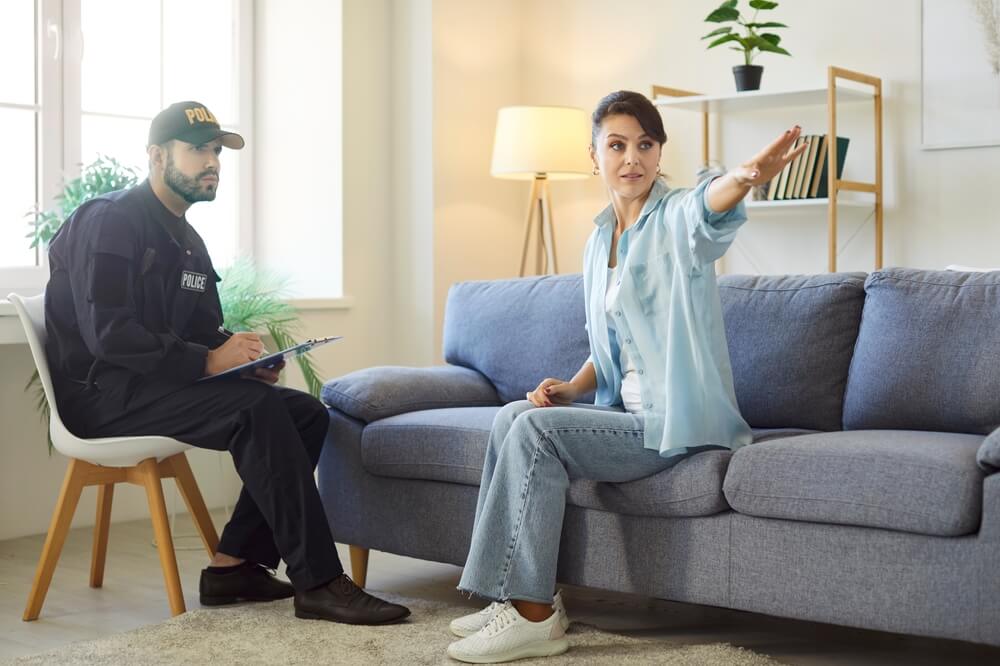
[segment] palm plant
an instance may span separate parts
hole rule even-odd
[[[289,279],[270,272],[260,270],[250,258],[240,258],[222,272],[219,293],[223,311],[225,327],[232,331],[266,331],[280,350],[296,344],[296,335],[301,326],[298,312],[286,301]],[[306,353],[296,358],[309,392],[318,398],[322,385],[315,364]]]
[[[31,239],[30,248],[45,248],[68,217],[79,205],[97,196],[134,186],[138,181],[138,175],[134,169],[123,165],[112,157],[100,155],[96,160],[82,169],[80,176],[65,183],[61,194],[56,197],[56,208],[45,211],[31,211],[28,215],[32,229],[26,237]]]

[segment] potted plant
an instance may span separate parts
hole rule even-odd
[[[226,328],[233,331],[265,331],[279,349],[294,345],[300,324],[298,313],[286,300],[289,279],[259,269],[251,259],[242,258],[236,260],[231,266],[220,271],[219,295]],[[137,173],[111,157],[99,156],[97,160],[83,168],[80,176],[66,183],[53,210],[30,212],[32,230],[26,235],[31,241],[30,247],[45,248],[68,217],[79,205],[92,198],[114,191],[134,186],[138,181]],[[295,358],[310,393],[318,398],[322,385],[317,369],[307,354]],[[48,421],[50,411],[36,370],[25,387],[25,391],[34,391],[38,410],[44,422]]]
[[[726,0],[706,17],[705,21],[711,23],[734,23],[738,26],[722,26],[705,35],[702,39],[716,38],[706,47],[710,49],[728,43],[737,42],[739,46],[729,46],[731,50],[742,51],[744,55],[744,64],[733,67],[737,91],[759,90],[763,67],[752,63],[757,52],[777,53],[791,56],[789,52],[779,46],[782,37],[769,31],[776,28],[786,28],[786,24],[770,21],[758,22],[758,12],[775,9],[779,3],[766,0],[750,0],[749,5],[754,11],[749,20],[745,19],[737,8],[738,0]],[[739,27],[744,28],[744,34],[738,34]]]

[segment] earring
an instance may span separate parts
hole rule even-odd
[[[594,166],[592,172],[593,175],[599,175],[599,170],[597,166]]]

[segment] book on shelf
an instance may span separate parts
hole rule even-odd
[[[809,184],[813,174],[813,168],[815,160],[818,136],[814,135],[810,135],[805,138],[808,145],[807,149],[803,154],[803,160],[800,169],[800,174],[798,183],[795,194],[795,198],[807,198],[809,190]]]
[[[782,198],[787,200],[794,198],[794,194],[799,172],[799,167],[803,157],[799,155],[791,162],[789,175],[785,190],[782,194]],[[801,136],[794,142],[793,150],[798,149],[804,142],[805,138]]]
[[[815,174],[812,182],[810,185],[809,198],[818,198],[818,190],[826,158],[828,142],[826,135],[822,135],[820,139],[816,158],[816,162],[814,166]]]
[[[808,147],[799,157],[797,161],[796,176],[790,198],[795,199],[801,198],[800,197],[807,159]],[[809,136],[802,136],[799,146],[807,145],[809,141]]]
[[[827,135],[807,135],[799,138],[792,147],[792,151],[805,143],[809,143],[809,148],[785,166],[780,173],[773,177],[766,185],[766,201],[773,201],[812,198],[826,198],[828,189],[827,178],[827,155],[829,142]],[[842,175],[849,139],[845,137],[837,137],[838,180]]]
[[[850,138],[837,136],[836,141],[837,169],[836,176],[839,180],[842,177],[847,150]],[[816,196],[820,198],[828,197],[828,170],[829,160],[825,159],[822,163],[822,167]],[[827,157],[832,148],[828,144],[827,149]]]
[[[775,200],[778,187],[778,183],[782,174],[780,172],[770,180],[767,185],[767,190],[766,201],[773,201]]]
[[[791,162],[790,162],[784,166],[778,177],[778,181],[774,199],[776,200],[780,200],[784,199],[784,193],[790,173],[791,167]]]

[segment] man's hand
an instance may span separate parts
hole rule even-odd
[[[541,382],[535,390],[526,394],[526,398],[536,407],[566,406],[571,404],[581,393],[574,383],[551,378],[547,378]]]
[[[273,385],[278,381],[280,372],[286,365],[284,359],[278,363],[278,364],[271,368],[254,368],[252,374],[249,373],[244,376]]]
[[[255,360],[265,351],[261,339],[257,334],[245,332],[235,333],[222,345],[208,352],[205,370],[205,375],[212,375],[220,373],[242,364]]]

